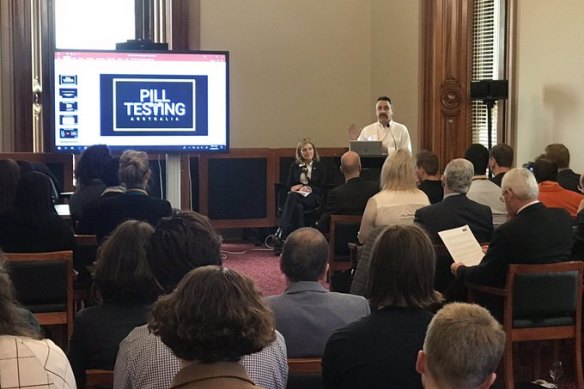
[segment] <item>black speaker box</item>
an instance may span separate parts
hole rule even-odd
[[[471,82],[471,98],[474,99],[491,100],[508,99],[508,80],[481,80]]]

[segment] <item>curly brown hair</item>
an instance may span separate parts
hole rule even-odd
[[[153,307],[148,327],[155,335],[160,336],[163,343],[169,347],[178,358],[189,361],[197,360],[203,363],[213,363],[221,361],[237,361],[244,355],[258,352],[275,340],[274,320],[271,311],[264,303],[252,280],[234,271],[216,266],[204,266],[189,272],[178,285],[175,291],[168,295],[161,297]]]

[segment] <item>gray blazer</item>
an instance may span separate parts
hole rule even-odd
[[[282,295],[266,297],[265,301],[273,310],[276,322],[276,328],[285,338],[287,347],[288,357],[295,357],[322,356],[328,338],[337,330],[362,317],[366,316],[371,312],[366,298],[328,291],[317,281],[302,281],[291,284]]]

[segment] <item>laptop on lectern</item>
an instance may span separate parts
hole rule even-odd
[[[383,148],[382,141],[350,141],[349,149],[355,152],[361,156],[378,156],[383,154]]]

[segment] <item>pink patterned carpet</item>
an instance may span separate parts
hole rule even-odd
[[[257,286],[264,296],[276,295],[281,293],[285,290],[286,284],[285,278],[279,268],[279,257],[274,255],[273,250],[262,247],[255,246],[250,243],[223,243],[222,247],[223,261],[223,265],[227,268],[236,270],[245,275],[253,279]]]

